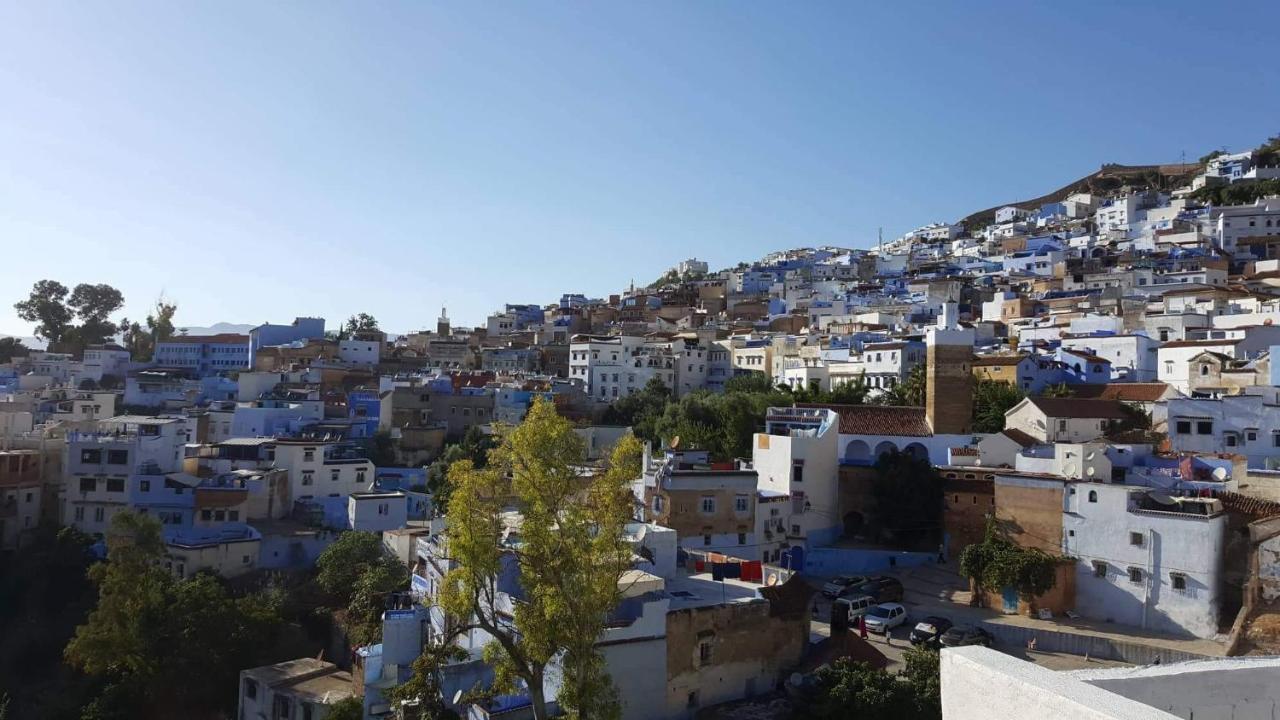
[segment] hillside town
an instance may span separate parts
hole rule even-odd
[[[235,698],[227,717],[276,720],[342,718],[543,718],[560,714],[629,719],[837,717],[826,703],[830,673],[856,667],[903,678],[928,649],[936,676],[931,698],[912,698],[912,717],[987,717],[1059,698],[1061,717],[1255,717],[1276,702],[1280,651],[1280,137],[1249,151],[1160,166],[1107,166],[1044,200],[1001,206],[861,247],[790,248],[721,270],[693,257],[606,297],[500,298],[481,327],[458,327],[445,307],[421,329],[396,335],[379,326],[376,308],[353,307],[351,319],[275,317],[243,333],[191,334],[174,327],[181,306],[160,302],[146,324],[108,320],[123,305],[108,285],[69,289],[53,279],[14,299],[47,348],[0,340],[0,551],[15,568],[23,558],[80,541],[91,581],[70,582],[96,606],[63,653],[88,677],[124,678],[122,666],[93,661],[104,639],[83,629],[112,621],[104,607],[142,576],[171,595],[173,615],[194,603],[182,588],[201,588],[223,599],[229,615],[256,617],[258,596],[288,595],[291,639],[218,656],[228,670],[206,675],[211,698]],[[220,701],[172,696],[168,712],[211,718]],[[15,654],[47,639],[22,635],[5,618]],[[143,573],[113,586],[110,573]]]

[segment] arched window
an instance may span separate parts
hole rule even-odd
[[[1088,502],[1093,503],[1097,503],[1097,492],[1094,490],[1090,490],[1088,494]]]

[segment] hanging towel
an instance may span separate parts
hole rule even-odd
[[[763,579],[762,563],[759,561],[751,561],[742,564],[742,580],[760,583]]]
[[[713,563],[711,568],[712,572],[712,579],[715,581],[723,581],[725,578],[727,563]]]
[[[741,564],[732,562],[724,563],[724,577],[727,579],[734,579],[741,578]]]
[[[705,571],[705,562],[701,559],[697,559],[695,562],[695,571],[700,573]]]

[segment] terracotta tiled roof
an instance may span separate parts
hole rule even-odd
[[[1024,448],[1032,446],[1040,443],[1037,439],[1025,432],[1017,429],[1008,428],[1001,432],[1007,437]]]
[[[832,409],[839,415],[839,434],[851,435],[916,436],[925,437],[934,435],[925,418],[925,408],[894,406],[819,404],[798,404],[797,407],[811,407]]]
[[[1123,403],[1115,400],[1071,398],[1030,397],[1030,402],[1051,418],[1082,418],[1125,419],[1129,416]]]
[[[1156,382],[1152,383],[1118,383],[1096,384],[1081,384],[1073,387],[1075,397],[1083,399],[1093,399],[1114,400],[1128,402],[1154,402],[1160,400],[1169,389],[1166,383]]]

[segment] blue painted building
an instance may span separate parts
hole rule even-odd
[[[249,336],[235,333],[226,333],[208,336],[178,336],[166,341],[157,343],[154,355],[154,365],[164,368],[179,368],[201,377],[248,369],[250,365],[249,354]]]
[[[380,393],[376,390],[357,390],[347,393],[348,418],[351,422],[351,438],[356,439],[372,437],[378,430],[381,413],[381,402]]]
[[[250,330],[249,337],[249,354],[250,366],[257,350],[264,347],[286,345],[295,342],[313,339],[323,339],[325,331],[325,322],[324,318],[298,317],[290,324],[286,325],[265,323]]]

